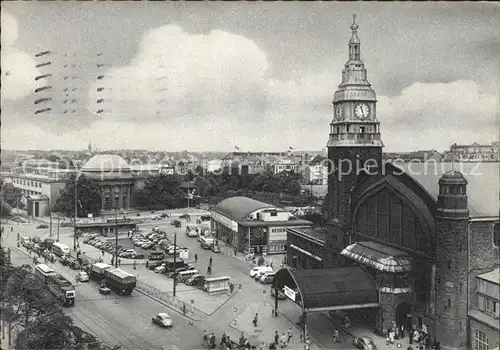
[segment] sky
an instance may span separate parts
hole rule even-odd
[[[491,143],[499,138],[499,109],[500,5],[483,2],[423,2],[419,3],[377,2],[102,2],[2,2],[1,26],[2,110],[1,146],[5,149],[86,149],[89,142],[99,149],[142,149],[172,151],[233,151],[236,145],[241,151],[318,150],[326,147],[330,122],[333,118],[332,97],[341,81],[342,69],[348,58],[348,43],[351,33],[352,14],[356,13],[362,58],[368,71],[368,79],[377,94],[377,115],[386,153],[427,149],[446,150],[454,143]],[[33,90],[44,86],[52,87],[37,94]],[[35,114],[36,110],[48,108],[52,111]],[[35,104],[40,97],[53,100]],[[51,52],[39,58],[34,55],[45,51]],[[35,81],[36,75],[52,75]],[[52,64],[38,68],[34,66],[45,62]]]

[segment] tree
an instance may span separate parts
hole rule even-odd
[[[34,275],[30,265],[23,265],[23,267],[3,267],[2,278],[7,276],[6,283],[2,283],[2,316],[11,326],[13,322],[22,328],[17,337],[15,343],[15,349],[104,349],[104,345],[93,336],[73,325],[73,320],[63,312],[56,299],[48,290],[46,285]]]
[[[21,201],[23,194],[22,195],[22,190],[20,188],[16,187],[11,183],[4,183],[1,185],[0,194],[1,198],[8,204],[12,207],[18,207],[23,210],[24,205]]]
[[[85,216],[89,213],[93,213],[96,214],[100,212],[101,208],[101,189],[97,183],[84,175],[80,175],[77,182],[77,196],[78,200],[77,207],[77,216],[80,217]],[[59,199],[56,204],[56,211],[64,213],[68,216],[74,215],[74,195],[75,175],[73,175],[67,182]]]
[[[184,195],[180,189],[181,179],[178,175],[172,175],[160,174],[159,176],[151,177],[146,180],[144,188],[136,192],[134,196],[135,200],[135,207],[159,210],[181,207],[184,200]]]
[[[12,215],[12,207],[2,199],[0,197],[0,216],[3,217],[7,217]]]

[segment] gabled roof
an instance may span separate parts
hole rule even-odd
[[[236,196],[224,200],[217,204],[213,210],[234,220],[238,222],[244,220],[248,215],[257,210],[261,209],[270,208],[270,209],[275,208],[273,205],[265,203],[246,197],[240,196]]]
[[[418,183],[437,201],[439,190],[439,186],[438,182],[442,175],[446,172],[454,169],[461,172],[468,182],[467,187],[468,204],[471,217],[498,217],[500,205],[499,195],[500,191],[500,163],[496,162],[460,163],[441,163],[431,162],[419,163],[415,162],[403,163],[391,163],[403,170]]]

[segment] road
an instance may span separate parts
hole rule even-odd
[[[230,276],[237,289],[240,283],[243,289],[230,298],[224,295],[210,296],[200,291],[189,291],[190,287],[179,285],[177,292],[181,300],[197,299],[194,306],[200,311],[201,321],[192,321],[172,310],[136,291],[129,297],[99,295],[95,282],[76,285],[77,297],[76,306],[65,310],[74,318],[76,324],[94,334],[107,343],[112,345],[121,344],[124,349],[147,349],[176,348],[183,349],[200,348],[203,330],[213,331],[219,340],[222,332],[226,331],[234,339],[239,336],[240,330],[246,333],[254,311],[258,312],[262,325],[261,334],[253,334],[253,338],[270,342],[275,329],[282,333],[291,326],[298,340],[298,330],[293,326],[298,307],[288,300],[280,301],[280,311],[293,311],[284,317],[271,318],[271,306],[274,302],[269,294],[270,286],[260,284],[248,276],[252,263],[244,260],[243,252],[235,258],[231,249],[222,248],[222,253],[218,254],[202,249],[196,238],[188,237],[185,233],[186,220],[182,220],[183,228],[176,228],[170,225],[170,219],[161,221],[151,221],[139,225],[140,232],[149,233],[155,225],[167,233],[171,241],[176,230],[178,245],[188,247],[190,251],[190,262],[194,262],[194,253],[198,255],[197,269],[205,275],[211,256],[213,260],[213,276]],[[320,314],[309,316],[310,323],[309,332],[315,342],[322,344],[320,348],[352,349],[351,339],[345,338],[341,344],[331,345],[332,325]],[[172,292],[172,280],[148,270],[140,264],[135,271],[131,265],[122,265],[121,268],[137,275],[139,280],[167,293]],[[22,235],[33,236],[37,233],[41,239],[49,236],[48,229],[35,229],[36,224],[14,225],[14,232],[10,235],[10,225],[6,226],[7,239],[11,245],[15,245],[17,232]],[[171,331],[159,328],[151,323],[151,317],[161,311],[167,312],[173,319],[174,327]],[[72,243],[72,228],[60,228],[61,243]],[[31,262],[30,258],[13,250],[13,262],[17,265]],[[74,281],[75,271],[56,263],[57,271]],[[80,242],[82,251],[88,252],[90,256],[99,257],[100,251]],[[275,268],[279,268],[282,256],[272,256]],[[295,344],[289,347],[295,349],[304,348],[301,344]],[[105,263],[112,257],[106,252]],[[251,338],[253,329],[249,327],[248,334]],[[233,324],[238,319],[238,325]]]
[[[136,291],[130,297],[113,295],[104,296],[98,293],[97,283],[92,282],[76,283],[76,302],[74,307],[65,308],[66,313],[74,318],[75,324],[96,335],[103,341],[111,345],[121,344],[123,349],[182,349],[199,348],[203,333],[203,329],[198,328],[196,324]],[[8,243],[11,247],[11,258],[14,265],[32,264],[32,258],[28,256],[23,248],[15,249],[16,232],[6,237]],[[172,330],[164,329],[152,324],[151,317],[160,312],[167,312],[173,320],[174,326]],[[75,271],[56,263],[50,266],[70,280],[74,280]],[[32,230],[26,225],[22,225],[23,234],[29,234]],[[5,231],[9,231],[7,226]]]

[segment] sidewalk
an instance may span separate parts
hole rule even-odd
[[[341,326],[343,321],[342,316],[337,314],[329,314],[327,311],[322,314],[327,318],[333,323],[339,331],[339,333],[344,333],[349,335],[354,338],[355,337],[368,337],[372,339],[377,347],[378,350],[388,350],[403,349],[407,349],[410,344],[409,343],[408,333],[406,331],[405,338],[397,340],[395,339],[393,344],[387,344],[386,339],[383,337],[377,334],[367,326],[359,325],[353,325],[347,329],[346,329]],[[413,349],[418,349],[418,344],[413,343],[412,345]]]

